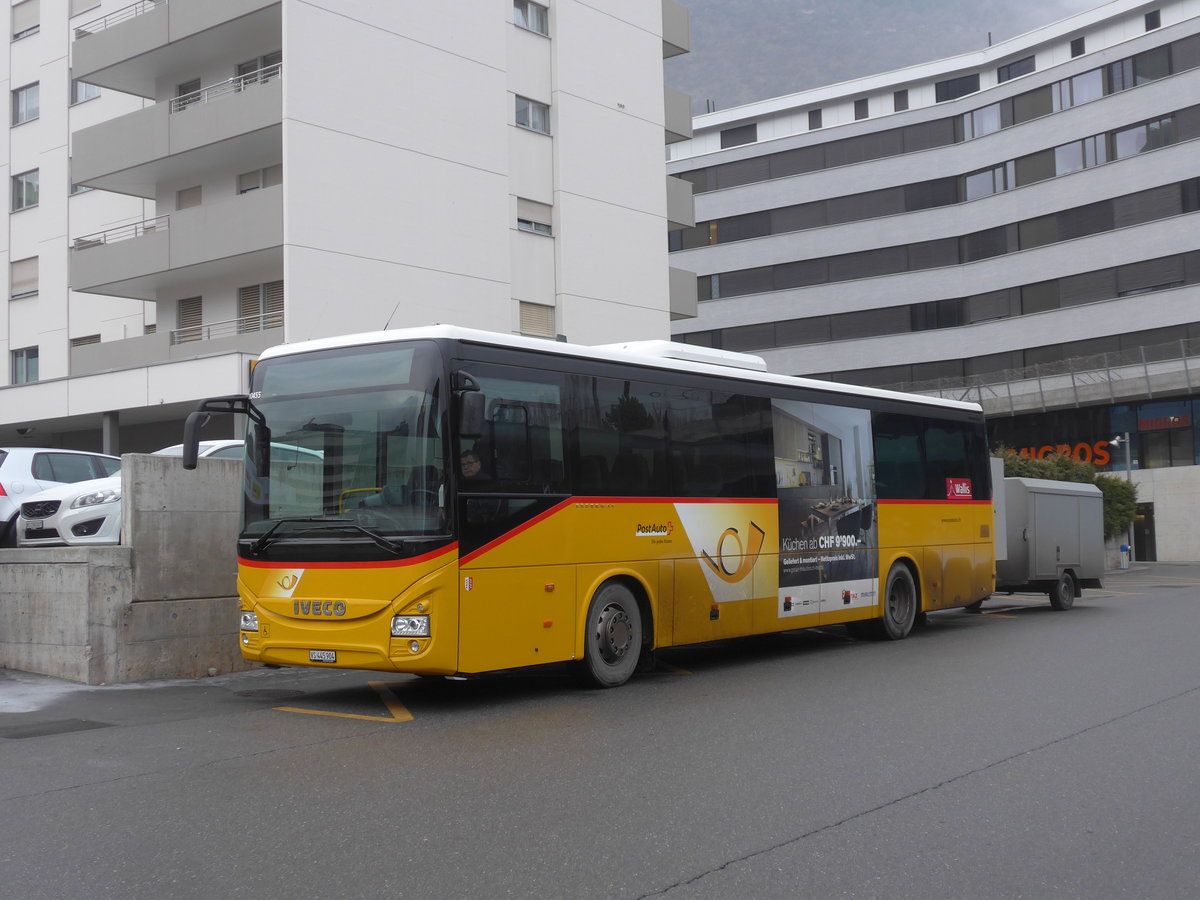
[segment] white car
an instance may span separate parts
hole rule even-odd
[[[121,528],[121,476],[119,471],[113,476],[61,485],[35,494],[21,504],[20,513],[15,522],[17,545],[21,547],[102,544],[119,544]],[[206,458],[240,458],[245,450],[242,440],[213,440],[201,442],[199,456]],[[155,451],[153,455],[182,456],[182,444]]]
[[[16,530],[20,503],[49,488],[63,484],[95,479],[113,474],[120,470],[120,458],[92,452],[49,448],[25,447],[0,448],[0,547],[15,546]]]

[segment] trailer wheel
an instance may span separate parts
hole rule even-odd
[[[1055,610],[1067,610],[1072,607],[1075,596],[1075,582],[1070,572],[1063,571],[1052,589],[1048,592],[1051,605]]]

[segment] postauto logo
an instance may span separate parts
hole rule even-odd
[[[728,583],[736,583],[747,577],[756,563],[765,539],[765,532],[751,520],[747,531],[745,545],[737,528],[729,527],[724,530],[717,542],[715,555],[705,550],[700,551],[703,561],[719,579]],[[735,562],[730,565],[730,558]]]

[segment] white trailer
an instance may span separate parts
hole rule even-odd
[[[1103,494],[1095,485],[1038,479],[994,477],[996,524],[996,591],[1045,592],[1055,609],[1069,609],[1083,588],[1100,588],[1104,565],[1103,517]]]

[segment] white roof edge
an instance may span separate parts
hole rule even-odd
[[[927,78],[940,73],[949,74],[962,69],[977,67],[1011,55],[1023,49],[1036,47],[1051,39],[1065,37],[1069,34],[1107,19],[1124,14],[1143,6],[1154,5],[1146,0],[1109,0],[1107,2],[989,46],[960,54],[849,80],[731,107],[693,117],[693,129],[699,130],[796,108],[853,93],[864,93],[893,84]]]
[[[659,356],[623,349],[641,344],[659,344],[668,342],[630,342],[626,344],[591,346],[492,332],[452,325],[433,325],[322,338],[270,347],[259,356],[260,360],[316,351],[407,340],[447,339],[603,361],[620,362],[666,370],[740,378],[747,381],[791,386],[847,395],[915,402],[923,405],[968,411],[982,412],[982,407],[974,403],[837,383],[694,360]],[[731,354],[735,356],[757,358],[746,354]]]

